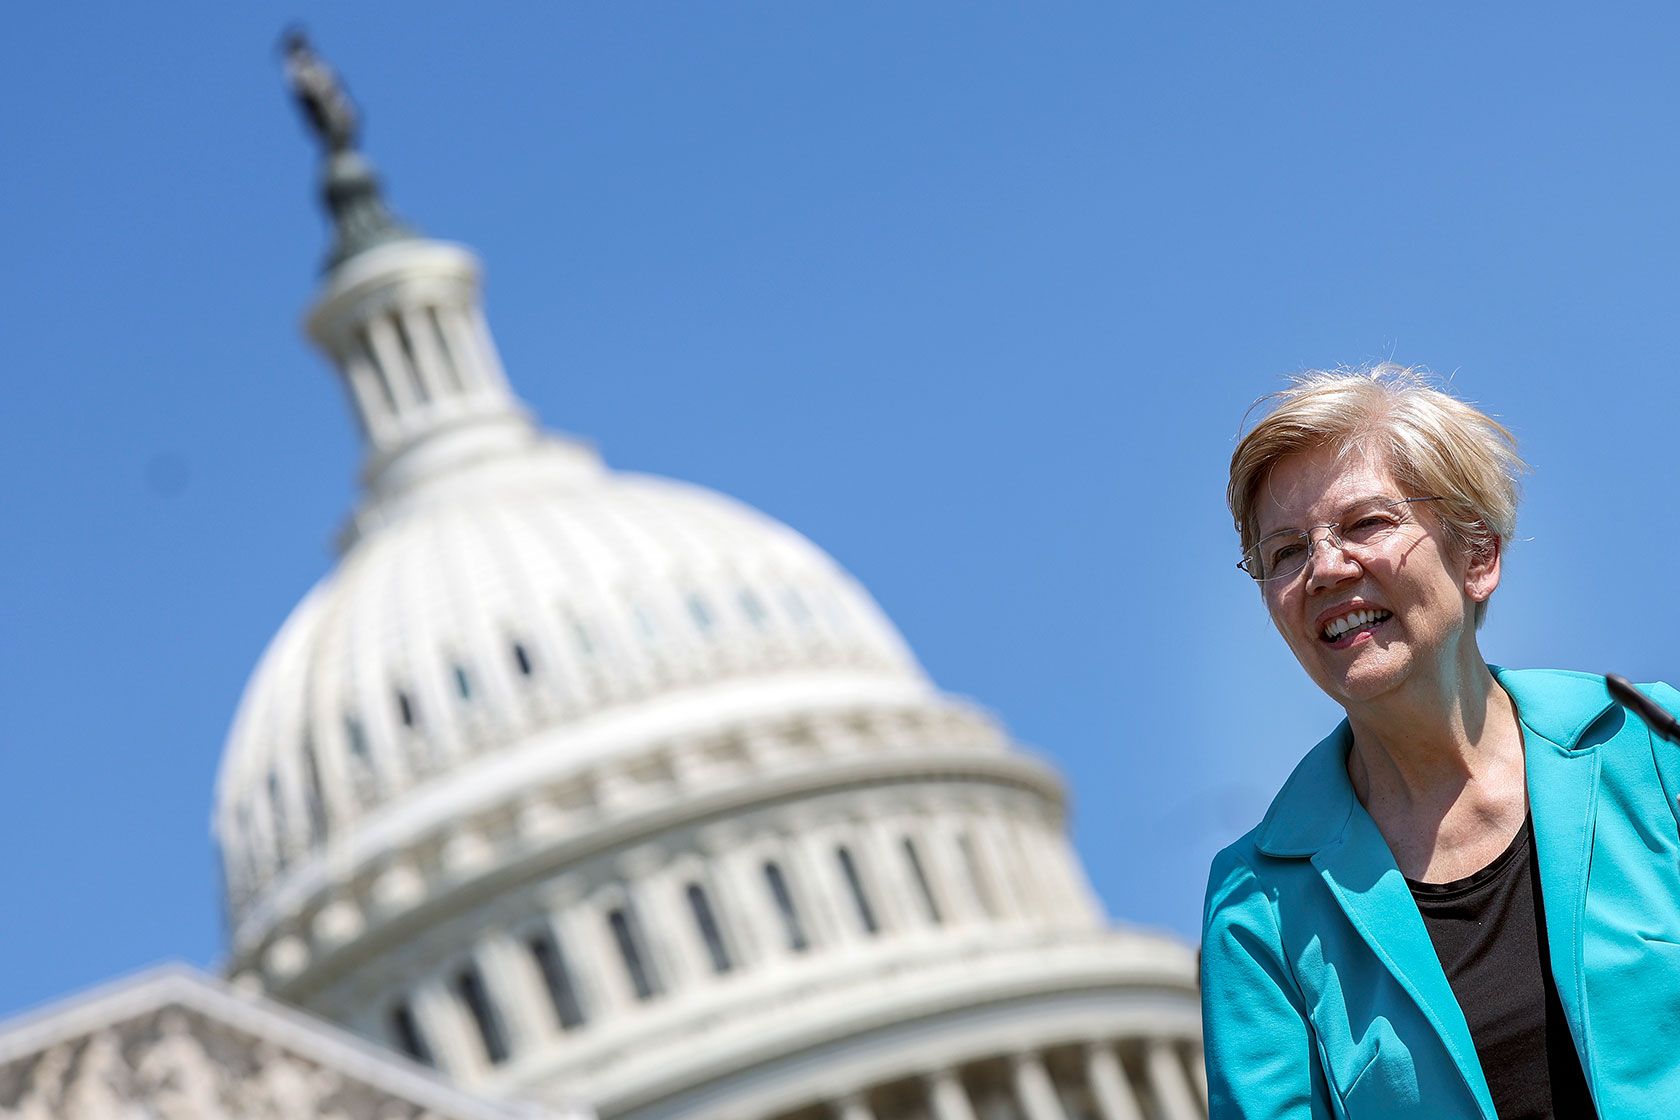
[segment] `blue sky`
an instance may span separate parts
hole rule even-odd
[[[326,240],[313,197],[314,153],[282,88],[274,42],[298,18],[348,79],[397,210],[430,233],[473,245],[488,265],[488,314],[513,382],[548,425],[593,438],[613,465],[694,480],[742,498],[804,531],[871,588],[942,687],[982,701],[1067,775],[1079,848],[1112,915],[1194,938],[1208,858],[1254,821],[1295,761],[1337,718],[1292,661],[1243,575],[1223,502],[1224,470],[1247,405],[1301,368],[1388,359],[1431,367],[1513,427],[1536,470],[1482,644],[1491,660],[1673,678],[1677,280],[1677,19],[1668,8],[1319,4],[580,3],[324,7],[210,3],[29,5],[10,14],[3,51],[14,107],[0,118],[7,262],[0,288],[9,405],[0,416],[0,575],[10,592],[0,653],[1,1014],[169,957],[213,965],[223,940],[207,819],[216,761],[243,682],[290,607],[329,566],[328,537],[353,500],[359,447],[338,385],[298,332]]]

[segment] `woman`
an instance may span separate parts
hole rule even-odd
[[[1390,365],[1366,371],[1308,374],[1276,397],[1273,409],[1237,446],[1228,494],[1244,557],[1274,624],[1310,678],[1345,709],[1347,719],[1303,759],[1257,828],[1221,853],[1210,872],[1203,945],[1204,1023],[1212,1116],[1219,1117],[1652,1117],[1680,1115],[1680,752],[1613,703],[1601,678],[1569,672],[1500,670],[1483,662],[1476,639],[1514,530],[1520,458],[1505,428],[1411,372]],[[1680,693],[1661,685],[1648,691],[1669,710],[1680,708]]]

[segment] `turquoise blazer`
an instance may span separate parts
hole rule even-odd
[[[1205,1044],[1212,1117],[1497,1119],[1470,1033],[1408,888],[1377,826],[1355,796],[1344,766],[1352,736],[1345,722],[1302,760],[1257,828],[1219,854],[1212,867],[1205,910],[1202,974]],[[1552,970],[1587,1082],[1602,1119],[1680,1117],[1680,748],[1664,742],[1611,700],[1601,677],[1557,671],[1492,671],[1516,704],[1524,737],[1528,785]],[[1644,689],[1670,711],[1680,711],[1680,693],[1663,684]]]

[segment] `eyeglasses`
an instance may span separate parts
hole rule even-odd
[[[1306,566],[1315,546],[1314,532],[1325,530],[1325,539],[1343,551],[1364,554],[1379,546],[1395,531],[1411,520],[1407,507],[1413,503],[1443,500],[1437,496],[1401,499],[1373,498],[1348,507],[1337,522],[1275,532],[1263,538],[1245,552],[1237,565],[1257,582],[1266,583],[1295,576]]]

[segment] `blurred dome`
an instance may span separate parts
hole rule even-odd
[[[248,903],[291,866],[373,815],[393,816],[401,803],[490,755],[536,742],[557,766],[576,764],[605,716],[749,678],[805,692],[873,676],[891,692],[922,691],[924,678],[898,634],[864,590],[821,551],[793,530],[737,502],[697,486],[606,470],[592,452],[570,441],[535,437],[524,450],[450,472],[419,491],[373,506],[359,518],[341,563],[307,595],[278,633],[246,688],[224,756],[216,821],[225,863],[230,917],[237,924]]]

